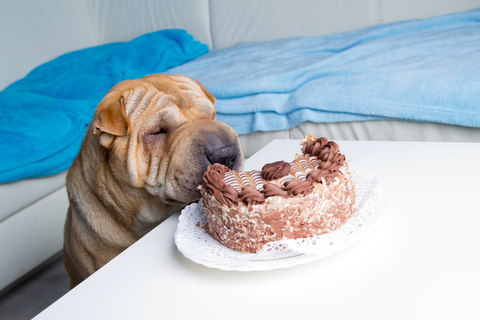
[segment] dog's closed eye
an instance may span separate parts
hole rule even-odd
[[[163,148],[166,142],[168,133],[166,129],[164,128],[159,128],[156,130],[154,130],[149,133],[145,134],[143,138],[144,142],[144,147],[146,151],[156,149]]]
[[[158,131],[154,131],[153,133],[150,133],[150,135],[156,135],[167,134],[167,131],[163,128],[159,128]]]

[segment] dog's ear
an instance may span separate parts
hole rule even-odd
[[[107,98],[105,98],[100,102],[95,111],[93,121],[93,133],[99,135],[100,143],[104,147],[108,148],[113,141],[115,136],[124,136],[130,133],[130,122],[125,112],[124,99],[122,95],[121,97],[112,100]]]
[[[125,112],[124,99],[122,95],[119,99],[110,100],[104,100],[100,102],[95,111],[93,123],[93,133],[101,135],[103,133],[107,133],[113,136],[124,136],[130,133],[130,122]]]

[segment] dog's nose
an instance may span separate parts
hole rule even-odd
[[[218,148],[211,151],[207,149],[205,153],[209,162],[212,164],[217,163],[224,165],[233,170],[234,170],[236,165],[239,160],[239,151],[236,145],[231,146],[227,146]]]

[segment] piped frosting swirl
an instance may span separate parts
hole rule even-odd
[[[224,180],[223,180],[225,176],[225,173],[228,169],[229,168],[221,164],[216,163],[208,166],[207,170],[204,174],[203,178],[204,184],[212,193],[216,190],[219,190],[223,188],[226,184]]]
[[[284,161],[278,161],[276,162],[270,163],[263,166],[261,173],[262,177],[263,177],[267,180],[273,180],[278,179],[287,175],[290,171],[290,164]]]

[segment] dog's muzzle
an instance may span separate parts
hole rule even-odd
[[[238,148],[235,144],[230,146],[225,146],[219,147],[213,150],[206,149],[205,155],[210,164],[218,163],[226,166],[230,169],[235,170],[237,169],[237,165],[239,162],[240,153]]]

